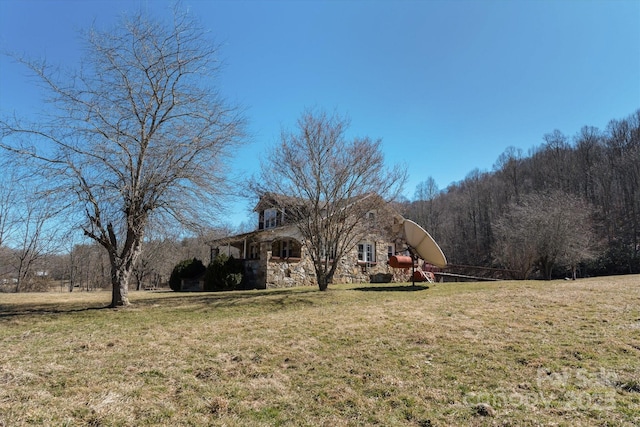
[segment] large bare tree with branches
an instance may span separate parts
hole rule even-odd
[[[260,197],[268,193],[276,195],[275,199],[283,201],[287,217],[297,224],[303,238],[303,242],[313,262],[319,288],[322,292],[328,288],[342,256],[352,249],[367,230],[362,225],[366,214],[372,211],[380,212],[385,202],[395,199],[406,180],[406,169],[400,166],[389,169],[385,167],[380,140],[373,140],[368,137],[347,138],[346,132],[350,123],[347,117],[322,111],[306,110],[297,121],[297,129],[293,131],[282,131],[280,143],[270,151],[261,167],[260,178],[253,184],[256,195]]]
[[[65,198],[70,210],[85,234],[103,247],[109,256],[113,289],[111,306],[128,306],[128,287],[134,266],[140,254],[145,230],[151,221],[167,220],[194,227],[210,219],[226,190],[225,158],[241,140],[244,122],[240,111],[222,98],[213,85],[220,65],[217,59],[218,47],[194,18],[176,8],[170,21],[166,23],[142,13],[123,18],[119,25],[107,31],[91,30],[83,34],[86,42],[86,54],[77,72],[70,74],[49,66],[46,62],[15,57],[33,72],[48,92],[45,121],[29,125],[14,119],[3,119],[0,125],[2,147],[26,159],[25,167],[31,166],[49,192]]]
[[[511,269],[519,272],[521,279],[527,279],[537,266],[545,279],[551,279],[553,268],[558,265],[569,267],[575,279],[578,264],[592,257],[594,242],[590,206],[581,199],[563,192],[556,191],[546,194],[534,193],[523,196],[520,200],[509,205],[506,213],[494,223],[496,242],[494,246],[494,254],[498,262]]]

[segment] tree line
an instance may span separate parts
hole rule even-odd
[[[414,201],[404,201],[402,208],[406,216],[423,225],[441,245],[451,264],[500,268],[511,271],[514,277],[524,278],[534,276],[549,278],[571,274],[594,275],[640,273],[640,109],[626,118],[611,120],[604,130],[587,125],[571,138],[557,130],[543,136],[543,143],[525,154],[519,149],[510,146],[498,158],[491,171],[473,170],[461,181],[440,191],[432,177],[417,185]]]
[[[31,242],[31,248],[16,244],[12,246],[0,246],[0,292],[61,291],[91,291],[111,289],[110,261],[108,255],[100,245],[91,242],[71,244],[63,241],[52,250],[44,246],[51,240],[46,234],[36,237],[23,228],[14,230],[14,234],[22,236],[21,242],[26,241]],[[133,269],[131,284],[135,290],[154,289],[167,287],[172,268],[182,260],[196,258],[209,261],[210,249],[207,243],[210,239],[228,234],[230,230],[220,229],[195,237],[161,236],[145,239],[142,246],[142,252]]]

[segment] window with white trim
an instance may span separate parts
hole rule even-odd
[[[270,209],[266,209],[264,212],[264,229],[275,228],[277,225],[277,210],[272,208]]]
[[[375,244],[367,243],[358,244],[358,261],[360,262],[371,263],[375,262]]]

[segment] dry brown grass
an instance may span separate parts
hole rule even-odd
[[[603,425],[630,426],[640,424],[640,276],[628,276],[575,281],[439,284],[430,288],[336,286],[324,294],[309,288],[212,294],[132,293],[133,308],[121,310],[106,309],[108,293],[0,294],[0,425],[225,425],[229,426],[294,425],[320,426],[393,425],[421,426],[452,425]]]

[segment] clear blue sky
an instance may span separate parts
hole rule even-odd
[[[259,156],[278,140],[281,127],[291,128],[305,107],[318,107],[350,115],[352,135],[382,138],[388,164],[406,163],[411,176],[404,193],[411,199],[417,184],[432,176],[441,189],[464,178],[472,169],[490,170],[499,155],[510,145],[526,151],[541,144],[543,135],[557,129],[572,137],[584,124],[604,128],[609,120],[626,117],[640,107],[640,1],[391,1],[182,1],[202,21],[222,47],[225,64],[219,88],[226,97],[247,107],[251,144],[237,153],[236,167],[249,175],[257,169]],[[23,53],[74,68],[80,56],[78,30],[95,24],[99,29],[111,26],[121,13],[143,7],[162,17],[169,14],[167,0],[128,1],[68,1],[0,0],[0,48]],[[37,92],[23,70],[3,57],[0,61],[0,109],[4,112],[28,113],[40,107]],[[233,224],[251,218],[242,203],[228,216]]]

